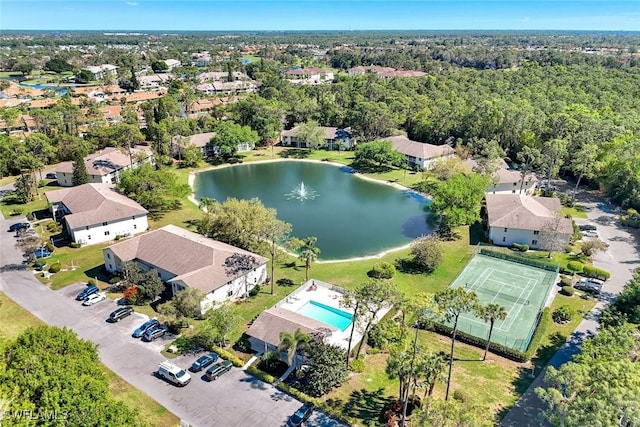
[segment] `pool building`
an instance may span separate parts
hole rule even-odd
[[[253,350],[259,353],[276,349],[280,343],[280,332],[287,332],[293,335],[297,329],[310,335],[319,334],[323,337],[324,342],[341,347],[346,350],[353,325],[353,310],[340,306],[345,290],[337,286],[317,280],[309,280],[287,297],[263,312],[255,319],[247,331]],[[352,348],[362,339],[362,333],[357,327],[354,332]],[[384,310],[379,314],[380,318],[389,310]]]

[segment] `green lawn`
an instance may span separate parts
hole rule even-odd
[[[579,218],[586,219],[587,215],[583,207],[579,205],[575,205],[574,207],[569,207],[563,206],[561,210],[561,214],[564,216],[570,216],[574,218]]]
[[[138,412],[140,420],[149,426],[170,427],[178,425],[180,420],[175,416],[144,393],[132,386],[106,367],[102,367],[108,381],[111,394],[115,399],[123,402],[130,408]],[[4,294],[0,293],[2,304],[0,308],[0,336],[4,338],[13,339],[29,327],[36,327],[44,324],[40,320],[8,298]]]

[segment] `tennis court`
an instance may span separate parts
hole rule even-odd
[[[498,258],[480,253],[474,256],[451,284],[452,288],[463,287],[477,294],[481,304],[495,303],[503,306],[508,314],[504,321],[496,320],[491,341],[519,351],[526,351],[537,325],[539,315],[545,304],[557,276],[557,272],[531,266],[518,262]],[[459,318],[458,325],[459,331],[484,339],[488,337],[489,323],[469,313],[464,313]],[[510,257],[517,261],[515,256]]]

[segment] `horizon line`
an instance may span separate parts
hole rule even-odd
[[[220,33],[247,32],[275,33],[282,32],[307,32],[311,33],[318,32],[447,32],[478,32],[482,31],[513,32],[542,32],[546,31],[553,32],[617,32],[640,33],[640,30],[619,29],[615,30],[611,29],[555,29],[551,28],[529,29],[457,29],[453,28],[449,29],[239,29],[217,30],[195,29],[188,30],[168,29],[65,29],[16,29],[6,28],[0,30],[0,34],[7,32],[50,32],[54,31],[59,32],[114,32],[133,33],[156,32],[187,32]]]

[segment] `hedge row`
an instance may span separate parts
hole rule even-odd
[[[254,366],[249,366],[246,370],[248,373],[257,377],[263,381],[271,384],[275,382],[276,378],[272,375],[265,372],[259,369]]]
[[[240,367],[244,366],[245,362],[241,359],[231,352],[216,346],[212,346],[211,350],[220,356],[220,357],[229,361],[236,367]]]
[[[541,317],[528,348],[526,353],[526,360],[531,359],[541,344],[543,339],[547,334],[553,322],[551,317],[551,313],[549,308],[545,308],[542,313]]]
[[[578,261],[573,260],[575,261],[569,261],[567,264],[567,270],[578,273],[582,272],[584,268],[584,264]]]
[[[538,259],[534,259],[523,256],[516,255],[483,248],[481,248],[479,252],[480,254],[518,263],[551,271],[556,271],[558,267],[557,263],[553,261]]]
[[[527,360],[525,352],[520,351],[492,342],[489,347],[492,352],[496,354],[518,362],[523,362]],[[478,337],[473,336],[461,331],[458,331],[456,337],[457,340],[482,348],[486,348],[486,340]],[[451,337],[453,329],[445,325],[439,324],[434,324],[431,328],[436,332]]]
[[[603,269],[589,265],[585,265],[582,274],[587,277],[596,278],[603,280],[608,280],[610,277],[610,272],[607,271]]]
[[[624,218],[624,217],[620,219],[622,226],[633,228],[640,228],[640,222],[636,219],[628,218]]]

